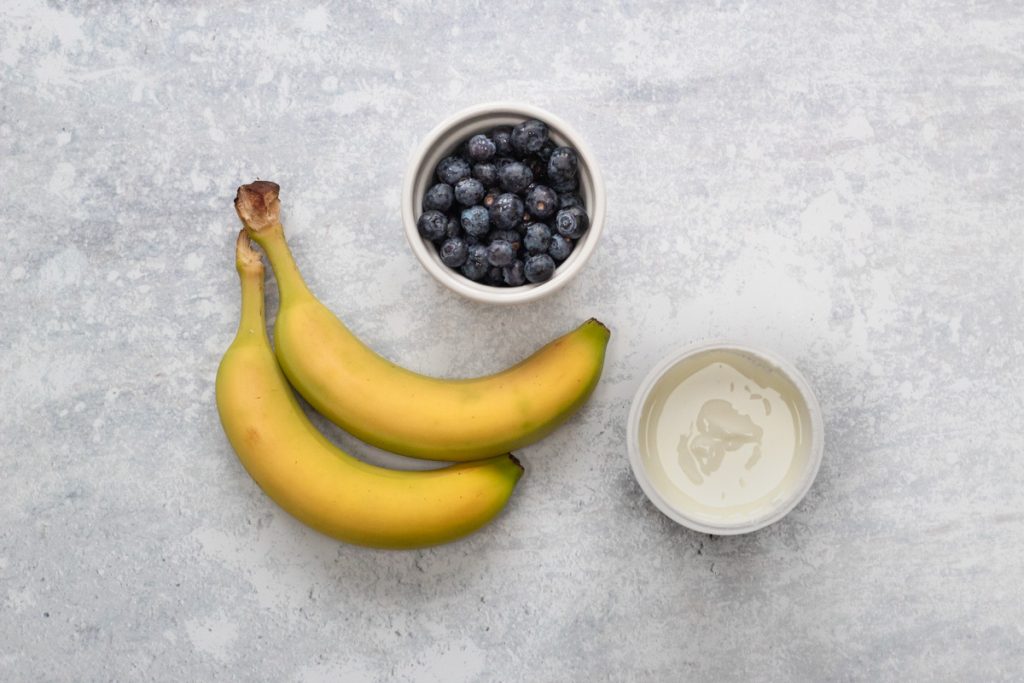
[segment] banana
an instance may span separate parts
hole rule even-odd
[[[511,454],[426,472],[395,471],[366,464],[336,448],[306,418],[276,362],[266,332],[264,313],[264,269],[259,255],[251,246],[247,234],[241,231],[236,248],[236,266],[241,279],[242,311],[238,333],[220,363],[216,381],[216,402],[224,430],[244,467],[268,496],[297,519],[324,533],[351,543],[380,548],[408,548],[429,546],[454,540],[483,526],[503,509],[524,469]]]
[[[274,330],[277,360],[291,384],[319,412],[354,436],[385,450],[431,460],[469,461],[519,449],[546,436],[584,404],[600,378],[610,331],[595,318],[555,340],[515,366],[494,375],[472,379],[445,380],[417,374],[392,363],[365,345],[311,293],[292,258],[280,220],[279,186],[266,180],[239,187],[234,206],[248,233],[263,249],[273,267],[280,291],[280,307]]]

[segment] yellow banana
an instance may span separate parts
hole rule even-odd
[[[523,471],[511,454],[426,472],[395,471],[366,464],[336,448],[306,418],[277,364],[267,336],[264,314],[264,266],[243,230],[236,246],[236,266],[241,279],[242,311],[238,333],[222,359],[216,381],[217,404],[223,427],[242,464],[263,490],[284,509],[313,528],[344,541],[367,546],[387,548],[421,547],[447,542],[467,534],[486,524],[503,509]]]
[[[388,361],[365,345],[309,291],[290,253],[279,218],[279,186],[266,180],[239,187],[235,202],[237,212],[250,236],[264,249],[275,272],[280,292],[280,307],[274,329],[275,351],[281,367],[295,389],[319,412],[356,437],[386,450],[423,459],[469,461],[518,449],[546,436],[584,404],[600,379],[610,330],[593,318],[565,336],[556,339],[520,363],[500,373],[475,379],[445,380],[417,374]]]

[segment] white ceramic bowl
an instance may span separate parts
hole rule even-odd
[[[498,102],[478,105],[458,112],[438,125],[411,156],[404,180],[402,195],[402,214],[407,239],[414,253],[429,274],[451,290],[476,301],[499,304],[514,304],[535,300],[561,288],[580,271],[595,249],[603,229],[606,197],[603,182],[593,154],[578,133],[557,116],[539,108],[514,102]],[[551,137],[557,144],[571,146],[579,153],[579,193],[585,205],[590,221],[589,229],[580,239],[568,259],[558,266],[552,278],[544,283],[528,284],[518,287],[494,287],[471,281],[442,263],[434,246],[422,238],[417,229],[417,221],[422,212],[422,197],[431,183],[437,163],[465,139],[499,125],[514,125],[530,118],[539,119],[548,125]]]
[[[643,491],[661,512],[678,523],[699,532],[720,535],[731,535],[752,532],[776,522],[790,512],[805,496],[815,479],[823,457],[824,431],[821,410],[812,388],[803,376],[792,364],[770,352],[729,341],[718,341],[685,348],[666,357],[654,367],[642,382],[634,398],[629,415],[627,429],[629,459],[634,474]],[[649,474],[646,454],[641,451],[643,447],[642,422],[653,404],[652,395],[666,377],[684,361],[709,351],[724,351],[739,354],[757,363],[761,363],[773,373],[778,373],[794,387],[805,408],[810,435],[805,451],[806,459],[793,474],[792,483],[786,487],[786,491],[768,505],[762,505],[748,517],[723,521],[698,512],[699,505],[687,506],[671,500]]]

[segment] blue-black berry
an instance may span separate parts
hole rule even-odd
[[[487,162],[485,163],[478,163],[473,166],[472,171],[472,177],[480,181],[486,189],[498,185],[498,175],[497,166],[493,163]]]
[[[527,192],[525,203],[526,208],[533,217],[538,218],[546,218],[554,214],[559,207],[558,195],[550,188],[544,185],[535,185]]]
[[[435,210],[445,212],[450,208],[454,196],[452,187],[445,183],[439,183],[430,187],[425,194],[422,203],[423,210]]]
[[[463,210],[461,214],[461,224],[466,233],[475,237],[480,237],[486,234],[490,228],[490,220],[488,210],[481,206],[473,206]]]
[[[479,180],[472,178],[466,178],[459,181],[454,188],[454,197],[462,206],[471,206],[477,204],[482,200],[485,194],[485,190],[483,185]]]
[[[496,146],[496,156],[507,156],[513,153],[513,149],[511,141],[512,128],[509,126],[500,126],[495,128],[491,131],[489,136]]]
[[[559,210],[555,220],[555,227],[559,234],[571,239],[577,239],[581,237],[587,229],[589,223],[587,215],[583,209],[579,207],[572,207]]]
[[[525,235],[522,241],[523,246],[531,253],[546,253],[549,247],[551,238],[551,232],[548,226],[543,223],[532,223],[527,225]]]
[[[460,272],[469,279],[475,281],[479,281],[484,278],[490,267],[487,261],[487,249],[482,245],[477,244],[469,246],[467,258],[465,262],[460,268]]]
[[[522,222],[524,211],[524,206],[522,201],[516,194],[506,193],[498,196],[490,208],[490,218],[496,228],[502,230],[514,229]]]
[[[557,233],[552,235],[550,244],[548,249],[548,253],[556,263],[560,263],[567,259],[572,252],[575,245],[573,241]]]
[[[499,181],[502,188],[507,192],[518,193],[524,191],[533,181],[533,175],[529,168],[521,162],[514,161],[499,168]]]
[[[572,148],[566,147],[557,147],[551,154],[548,160],[547,167],[547,173],[549,178],[553,181],[564,181],[576,177],[578,170],[578,158],[576,152]]]
[[[489,263],[493,266],[503,267],[511,264],[515,258],[515,252],[510,244],[504,240],[497,239],[491,242],[488,248],[487,254]]]
[[[524,264],[524,273],[527,280],[532,283],[539,283],[550,279],[554,273],[555,269],[555,264],[552,258],[547,254],[537,254],[528,256]]]
[[[455,156],[450,156],[441,160],[438,164],[436,171],[437,176],[440,181],[453,186],[460,180],[470,176],[471,171],[469,163],[465,159]]]
[[[467,154],[470,159],[477,162],[487,161],[495,156],[496,150],[495,144],[490,138],[483,134],[479,134],[470,138],[466,147]]]
[[[446,234],[447,224],[447,216],[439,211],[435,210],[428,210],[421,215],[417,222],[417,227],[420,234],[425,238],[431,241],[435,242],[444,238]]]
[[[444,242],[439,250],[440,260],[447,266],[451,268],[457,268],[463,265],[467,261],[469,247],[463,239],[457,237],[453,237],[448,239]]]
[[[531,119],[522,122],[513,128],[511,136],[512,146],[521,156],[538,153],[548,138],[548,128],[542,121]]]

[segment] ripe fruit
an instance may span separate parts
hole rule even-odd
[[[424,196],[422,204],[424,210],[435,210],[443,212],[447,211],[451,206],[453,199],[453,190],[451,186],[445,183],[438,183],[429,188]]]
[[[537,119],[530,119],[522,122],[513,128],[511,138],[513,148],[521,155],[537,154],[548,140],[548,126]]]
[[[472,206],[480,202],[486,193],[483,185],[479,180],[472,178],[465,178],[457,183],[454,189],[454,195],[456,200],[463,206]]]
[[[216,402],[224,431],[245,469],[270,498],[299,520],[324,533],[347,542],[379,548],[418,548],[448,542],[478,529],[500,513],[521,476],[522,468],[510,454],[426,472],[395,471],[368,465],[338,449],[309,422],[277,364],[266,333],[263,284],[265,270],[258,254],[250,247],[248,234],[241,232],[236,249],[236,266],[242,283],[242,313],[237,335],[221,360],[216,379]]]
[[[588,219],[587,215],[582,208],[576,206],[559,210],[555,220],[555,227],[558,233],[570,239],[580,239],[588,227]]]
[[[555,264],[552,258],[547,254],[536,254],[528,257],[525,262],[524,269],[525,276],[528,281],[532,283],[538,283],[550,279],[554,272],[555,268]]]
[[[291,384],[322,414],[358,438],[389,451],[428,459],[465,461],[500,454],[539,440],[573,414],[587,399],[600,378],[610,331],[595,319],[587,321],[577,329],[553,341],[515,366],[494,375],[471,379],[445,380],[413,373],[380,356],[367,347],[312,295],[302,278],[286,242],[279,217],[278,185],[263,181],[240,187],[236,199],[236,210],[251,237],[263,247],[275,271],[281,302],[275,325],[275,353]],[[485,268],[480,276],[487,275],[486,247],[473,245],[463,271],[479,257],[473,253],[482,250]]]
[[[470,176],[471,170],[468,162],[460,157],[456,156],[450,156],[441,160],[437,166],[436,173],[439,180],[443,183],[454,186],[460,180]]]
[[[444,238],[447,232],[448,220],[444,213],[436,210],[428,210],[421,215],[417,222],[417,227],[420,234],[425,238],[431,241],[435,242]]]
[[[524,210],[524,205],[521,199],[513,193],[506,193],[498,196],[490,208],[489,212],[491,221],[497,229],[502,230],[515,229],[522,221]]]
[[[466,147],[468,157],[475,162],[484,162],[489,160],[495,156],[496,152],[496,147],[494,142],[484,134],[478,134],[470,138]]]
[[[553,215],[559,207],[559,202],[558,195],[549,187],[542,185],[535,185],[529,191],[526,196],[525,205],[530,214],[536,218],[543,219]]]

